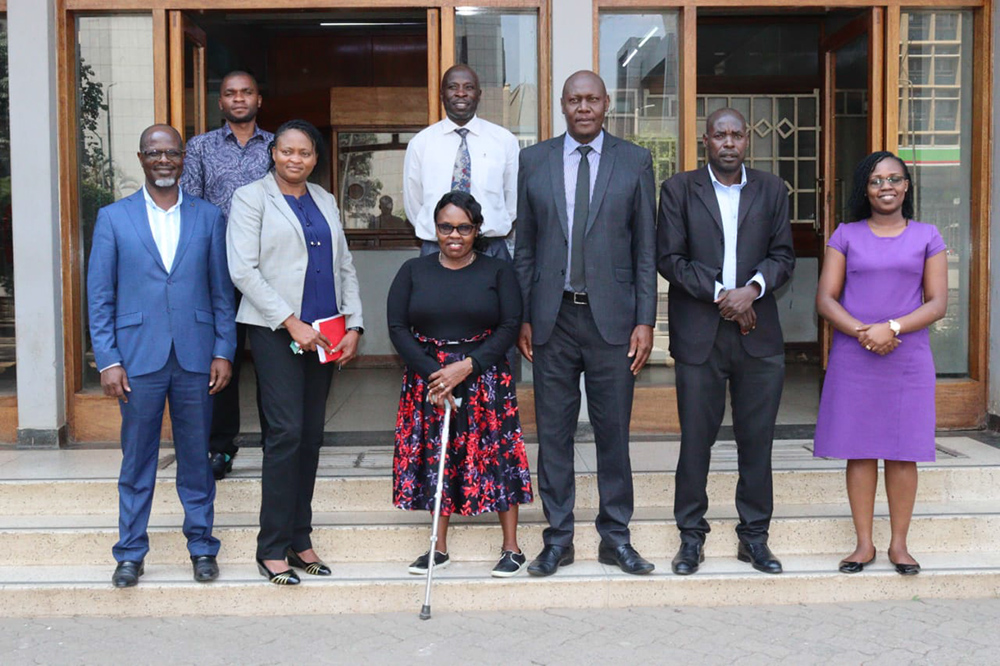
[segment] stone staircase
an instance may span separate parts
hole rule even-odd
[[[657,440],[632,442],[637,507],[632,526],[634,546],[658,566],[652,576],[632,577],[596,562],[598,538],[593,527],[597,497],[593,444],[578,445],[576,562],[550,578],[493,579],[488,574],[498,554],[502,535],[495,515],[453,520],[449,543],[453,564],[435,576],[434,611],[731,604],[831,602],[922,597],[979,597],[1000,595],[1000,450],[965,436],[939,437],[939,462],[922,466],[917,507],[911,529],[911,550],[924,567],[920,576],[904,578],[894,573],[885,555],[889,531],[888,511],[881,490],[876,509],[877,562],[860,575],[837,574],[837,561],[853,549],[853,531],[843,486],[843,462],[812,460],[808,439],[775,442],[775,514],[769,543],[786,567],[781,577],[761,574],[735,559],[735,446],[724,441],[715,446],[709,492],[711,528],[701,572],[688,578],[671,575],[669,563],[679,543],[671,511],[677,442]],[[151,549],[140,586],[123,591],[111,588],[111,547],[117,536],[117,450],[39,451],[0,451],[0,616],[79,616],[248,615],[419,611],[425,579],[407,574],[405,565],[428,547],[429,515],[392,509],[390,502],[391,448],[337,448],[324,450],[314,503],[314,546],[335,571],[331,578],[306,577],[294,590],[267,585],[253,563],[259,501],[260,451],[246,450],[238,457],[233,476],[218,485],[215,532],[222,542],[220,579],[211,585],[194,584],[180,527],[182,516],[172,476],[174,458],[164,448],[151,525]],[[544,519],[539,501],[522,509],[519,542],[530,558],[540,549]],[[531,462],[537,447],[529,445]]]

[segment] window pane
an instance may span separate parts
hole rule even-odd
[[[609,90],[611,106],[604,125],[610,133],[650,149],[657,184],[673,175],[679,168],[677,153],[678,127],[678,15],[676,11],[652,13],[601,13],[599,29],[600,49],[599,57],[600,73]],[[658,280],[659,299],[651,363],[664,364],[668,362],[667,283],[661,276]],[[745,99],[741,101],[745,105],[750,103]]]
[[[15,363],[14,288],[12,224],[9,113],[9,98],[6,84],[8,75],[7,50],[7,21],[5,15],[0,14],[0,79],[4,84],[0,89],[0,394],[12,394],[16,392]]]
[[[971,126],[972,74],[972,11],[927,11],[905,10],[902,15],[902,42],[900,46],[900,109],[899,154],[909,165],[913,179],[917,219],[936,225],[947,243],[949,297],[947,315],[931,328],[931,343],[938,375],[965,376],[968,372],[969,338],[970,261],[971,133],[959,129]],[[919,68],[924,86],[913,87],[914,51],[912,42],[917,39],[925,41]],[[954,42],[945,47],[941,41]]]
[[[395,230],[412,239],[412,228],[407,221],[402,199],[403,173],[403,161],[408,141],[414,136],[414,132],[362,132],[340,131],[338,135],[339,181],[336,194],[341,206],[341,213],[345,229],[364,229]]]
[[[137,191],[145,180],[136,155],[140,133],[154,122],[152,15],[84,16],[77,19],[78,59],[76,63],[79,167],[79,232],[83,254],[82,284],[86,284],[86,274],[94,226],[99,208]],[[86,297],[84,288],[81,321],[84,344],[83,382],[85,387],[99,386],[99,373],[94,363],[89,334]]]
[[[461,6],[455,12],[456,62],[469,65],[478,75],[482,91],[478,115],[511,131],[518,139],[522,148],[539,142],[538,108],[538,21],[536,12],[495,11]]]

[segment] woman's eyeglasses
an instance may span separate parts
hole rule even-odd
[[[883,184],[887,182],[893,187],[897,187],[907,180],[903,176],[893,175],[886,178],[877,177],[870,179],[868,183],[869,187],[873,189],[880,188]]]
[[[438,232],[442,235],[446,236],[451,235],[456,229],[461,236],[468,236],[475,231],[475,226],[472,224],[466,223],[455,225],[448,223],[437,223],[436,225]]]

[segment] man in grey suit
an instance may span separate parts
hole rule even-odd
[[[651,352],[656,303],[655,245],[655,188],[650,152],[602,131],[602,124],[610,101],[603,81],[591,71],[580,71],[569,77],[563,88],[561,102],[568,133],[523,150],[520,155],[515,266],[523,296],[524,318],[518,342],[522,354],[534,364],[535,405],[540,446],[538,460],[539,491],[549,526],[544,533],[544,548],[527,570],[534,576],[548,576],[574,561],[574,439],[581,404],[580,377],[584,373],[590,418],[595,433],[600,501],[596,526],[601,538],[598,560],[617,565],[628,574],[647,574],[655,568],[631,547],[629,524],[633,511],[633,489],[629,450],[629,431],[635,375],[642,369]]]

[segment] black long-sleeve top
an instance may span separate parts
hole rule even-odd
[[[474,337],[488,329],[493,332],[484,340],[460,347],[473,362],[472,378],[499,362],[506,352],[516,341],[521,323],[522,307],[521,293],[513,267],[506,262],[480,254],[470,265],[458,270],[448,269],[441,265],[437,253],[408,260],[400,269],[389,290],[387,305],[387,316],[390,339],[408,367],[425,378],[442,367],[437,359],[435,347],[418,341],[413,335],[413,330],[426,337],[453,341]]]

